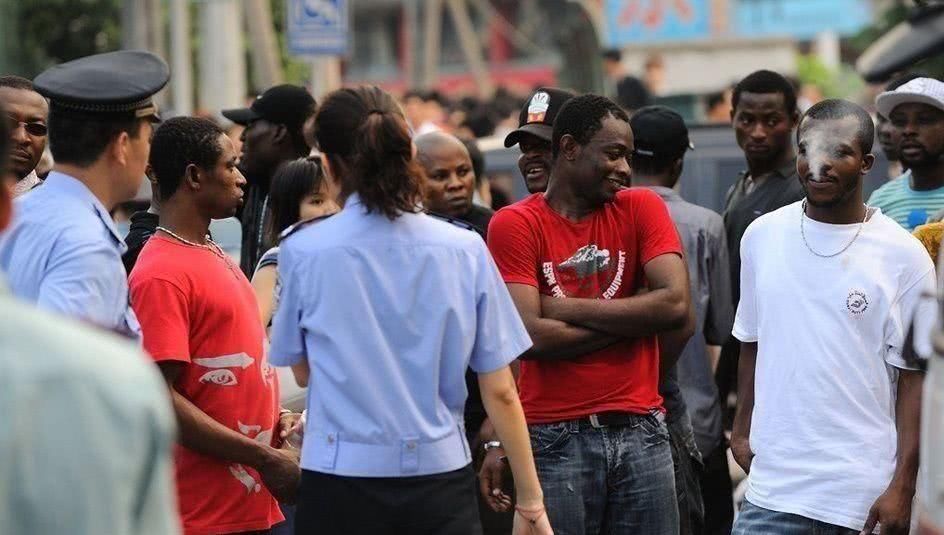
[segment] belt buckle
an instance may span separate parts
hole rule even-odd
[[[600,423],[599,418],[597,414],[590,414],[589,419],[590,423],[593,428],[599,428],[606,427]]]

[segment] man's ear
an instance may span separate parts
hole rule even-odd
[[[197,191],[201,189],[204,178],[200,168],[195,164],[187,164],[184,174],[182,185],[193,191]]]
[[[281,143],[289,141],[289,134],[288,130],[286,126],[282,124],[274,124],[274,130],[272,135],[274,143]]]
[[[579,155],[581,146],[573,136],[569,134],[564,134],[559,141],[559,156],[563,157],[569,161],[575,161]]]
[[[122,166],[127,165],[129,158],[129,154],[131,150],[131,137],[127,132],[121,131],[110,144],[108,151],[116,162]]]
[[[794,110],[790,115],[790,119],[792,123],[793,128],[794,128],[798,127],[801,117],[799,110],[795,109]]]
[[[863,156],[861,169],[860,174],[864,176],[870,171],[874,164],[875,158],[874,154],[870,153]]]

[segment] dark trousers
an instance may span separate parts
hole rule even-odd
[[[393,478],[368,478],[338,476],[303,470],[296,509],[295,535],[401,535],[481,535],[477,504],[474,472],[470,465],[457,471],[426,476]]]
[[[675,483],[679,514],[679,535],[704,535],[704,506],[700,481],[703,470],[703,461],[695,443],[694,434],[688,413],[684,413],[680,415],[672,415],[672,421],[666,423],[669,432],[672,457],[675,473]]]
[[[704,470],[701,475],[701,487],[705,511],[705,535],[730,535],[734,521],[733,486],[730,476],[727,453],[728,446],[726,440],[722,439],[721,443],[704,457]]]

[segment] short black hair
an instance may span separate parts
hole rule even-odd
[[[828,99],[820,102],[808,109],[801,119],[797,131],[797,138],[798,142],[802,130],[804,122],[808,119],[823,120],[836,120],[848,117],[855,117],[859,123],[856,137],[863,155],[872,152],[875,135],[875,128],[872,118],[864,108],[852,102],[841,99]]]
[[[736,110],[740,101],[741,93],[746,92],[760,94],[782,94],[786,111],[790,116],[797,111],[797,99],[795,87],[781,74],[768,70],[759,70],[748,75],[735,85],[732,96],[732,108]]]
[[[204,169],[210,169],[215,166],[222,153],[222,148],[219,141],[224,132],[220,126],[206,118],[188,117],[175,117],[164,122],[154,133],[150,150],[149,163],[158,184],[162,201],[169,199],[178,191],[188,165],[194,164]]]
[[[563,136],[569,134],[581,145],[586,145],[590,140],[602,127],[603,119],[608,115],[625,122],[629,123],[629,117],[621,107],[606,97],[594,94],[584,94],[568,100],[562,107],[554,121],[552,139],[552,151],[554,158],[558,155],[560,142]]]
[[[72,164],[81,167],[88,167],[98,160],[111,142],[123,132],[136,139],[140,134],[144,123],[148,119],[140,119],[130,115],[113,116],[77,113],[51,105],[49,115],[47,137],[51,154],[56,162]]]
[[[16,75],[5,75],[0,77],[0,87],[6,87],[14,89],[18,89],[31,91],[35,91],[33,84],[30,80]]]
[[[622,60],[622,52],[618,49],[612,48],[604,50],[601,54],[601,57],[606,60],[614,61],[618,62]]]

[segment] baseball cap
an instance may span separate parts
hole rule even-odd
[[[549,142],[552,140],[553,126],[554,119],[564,104],[576,95],[560,88],[540,87],[531,95],[519,114],[519,128],[508,134],[504,141],[505,147],[511,147],[519,143],[522,133],[531,134]]]
[[[632,115],[630,122],[634,137],[635,153],[646,157],[664,159],[672,159],[680,157],[689,149],[695,149],[690,140],[688,130],[681,116],[669,107],[658,105],[654,105],[641,108]]]
[[[881,93],[876,99],[876,106],[879,113],[886,117],[900,104],[909,103],[920,103],[929,105],[938,109],[944,111],[944,82],[931,78],[916,78],[900,86],[894,90]]]
[[[289,84],[282,84],[270,88],[260,95],[256,97],[248,108],[243,108],[223,110],[222,115],[236,124],[247,125],[253,120],[262,119],[278,124],[291,125],[301,125],[315,110],[316,104],[314,99],[305,88]]]

